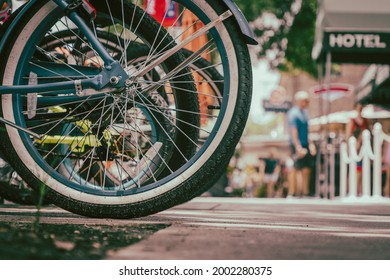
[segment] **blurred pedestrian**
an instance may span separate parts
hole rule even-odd
[[[383,166],[385,170],[386,174],[386,179],[383,192],[383,196],[388,197],[390,197],[390,143],[386,141],[384,145],[383,162]]]
[[[259,173],[259,167],[255,166],[247,166],[246,170],[245,168],[246,176],[246,184],[245,189],[246,187],[245,196],[248,197],[252,197],[256,196],[257,190],[258,192],[258,187],[260,183],[261,179],[261,177]]]
[[[290,198],[296,195],[296,171],[294,167],[294,160],[289,156],[285,161],[285,165],[287,181],[287,187],[288,191],[287,194],[287,198]]]
[[[276,150],[272,149],[270,153],[268,158],[262,159],[264,162],[264,168],[263,172],[264,176],[264,182],[266,186],[267,197],[270,198],[275,196],[275,187],[277,182],[279,178],[280,170],[280,165],[279,160],[276,155]]]
[[[308,115],[306,111],[309,105],[309,94],[305,91],[298,91],[295,95],[295,106],[288,111],[288,123],[290,140],[290,144],[293,160],[294,158],[294,167],[296,172],[298,184],[296,189],[301,188],[300,192],[295,194],[301,194],[304,196],[309,196],[309,191],[310,173],[313,159],[316,153],[316,148],[313,142],[309,138],[309,134]]]

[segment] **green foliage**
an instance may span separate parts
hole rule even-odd
[[[235,3],[239,6],[243,13],[246,17],[248,21],[252,21],[266,11],[274,13],[278,18],[281,18],[284,12],[289,9],[291,4],[292,0],[236,0]]]
[[[284,63],[280,64],[278,68],[282,71],[290,72],[303,71],[317,78],[317,67],[311,57],[311,54],[314,41],[315,31],[315,23],[317,7],[317,0],[303,0],[301,10],[296,16],[293,25],[287,34],[279,34],[265,47],[269,47],[272,42],[280,40],[285,37],[289,40]],[[236,0],[236,2],[250,23],[264,12],[273,12],[279,20],[287,10],[289,11],[292,0]]]
[[[314,42],[315,30],[315,24],[317,5],[317,0],[304,0],[301,11],[296,16],[292,27],[287,35],[288,45],[286,52],[286,61],[280,69],[286,71],[302,70],[317,78],[317,64],[312,60],[311,53]]]

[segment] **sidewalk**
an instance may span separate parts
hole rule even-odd
[[[338,200],[308,199],[289,199],[225,198],[206,198],[200,197],[187,203],[148,217],[130,220],[93,219],[81,217],[52,206],[43,208],[40,223],[87,225],[122,226],[134,227],[148,225],[157,225],[161,228],[144,239],[130,246],[109,251],[105,259],[142,259],[146,260],[163,259],[300,259],[390,259],[390,200],[379,202],[356,201],[347,203]],[[0,209],[0,221],[17,222],[34,222],[35,207],[24,207],[12,205],[2,205]]]

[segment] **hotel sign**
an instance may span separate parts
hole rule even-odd
[[[390,50],[390,34],[386,33],[363,33],[341,32],[330,32],[326,34],[325,40],[327,41],[326,44],[331,49],[336,49],[343,50],[341,49],[356,51],[366,50],[371,51],[386,51]]]

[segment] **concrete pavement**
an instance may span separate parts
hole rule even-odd
[[[148,217],[130,220],[93,219],[81,217],[52,206],[46,207],[42,210],[41,222],[50,223],[97,224],[112,225],[161,224],[170,225],[166,228],[158,231],[148,238],[130,246],[108,253],[107,259],[267,259],[281,260],[294,259],[390,259],[390,199],[379,202],[360,200],[350,201],[310,199],[261,199],[239,198],[204,198],[200,197],[187,203]],[[35,208],[10,205],[0,206],[0,221],[34,221]]]

